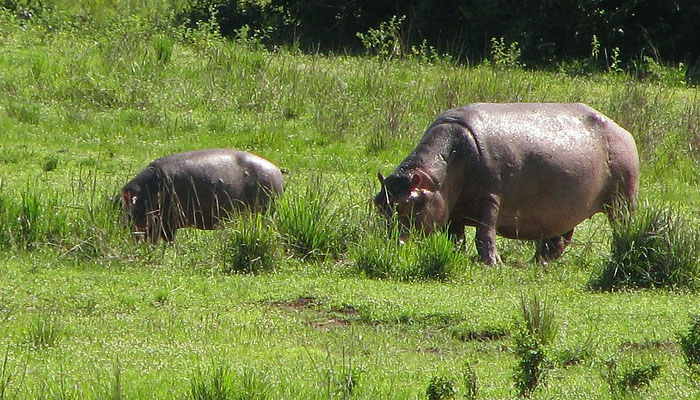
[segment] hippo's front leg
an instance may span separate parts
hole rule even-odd
[[[480,216],[476,228],[475,244],[481,261],[488,265],[492,265],[502,263],[496,248],[496,228],[500,206],[500,199],[494,195],[490,195],[481,201],[479,208]]]

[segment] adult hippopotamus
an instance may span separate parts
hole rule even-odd
[[[388,219],[395,213],[403,227],[413,225],[427,232],[448,224],[450,233],[463,237],[465,225],[476,227],[475,243],[480,258],[486,265],[501,262],[494,243],[496,234],[509,238],[538,241],[535,258],[542,263],[558,258],[570,241],[576,225],[598,212],[606,212],[609,218],[615,218],[615,207],[624,206],[634,209],[639,181],[639,160],[635,142],[631,134],[595,109],[583,104],[540,103],[479,104],[447,110],[428,127],[416,149],[386,178],[378,174],[382,188],[373,201]]]
[[[233,211],[247,210],[258,211],[265,209],[272,198],[283,192],[283,179],[280,169],[270,162],[251,153],[226,149],[209,149],[175,154],[155,160],[122,188],[121,193],[122,204],[133,225],[137,236],[143,236],[151,242],[157,242],[159,238],[169,241],[174,240],[177,228],[194,227],[201,229],[214,229],[221,219]]]

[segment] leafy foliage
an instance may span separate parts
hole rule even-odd
[[[454,383],[450,378],[444,376],[438,375],[434,375],[430,380],[426,389],[426,395],[428,400],[447,400],[454,399],[457,394],[457,390]]]
[[[652,381],[660,375],[661,370],[661,366],[655,362],[649,362],[640,364],[628,363],[621,367],[619,363],[614,357],[606,361],[606,369],[604,377],[613,393],[625,393],[637,391],[650,385]]]
[[[526,329],[520,329],[514,337],[515,345],[514,351],[518,361],[513,374],[515,388],[521,397],[530,397],[545,378],[548,364],[543,345],[538,338]]]

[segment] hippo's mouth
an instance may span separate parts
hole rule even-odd
[[[145,225],[135,225],[132,234],[137,240],[143,240],[146,238],[147,230],[148,227]]]

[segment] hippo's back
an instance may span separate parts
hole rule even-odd
[[[435,123],[456,123],[462,125],[473,138],[478,150],[481,167],[480,176],[476,177],[482,184],[481,188],[487,192],[496,193],[502,201],[499,219],[499,231],[505,236],[537,239],[564,233],[583,220],[602,210],[619,196],[633,200],[637,191],[639,164],[634,138],[628,132],[596,110],[583,104],[539,103],[523,103],[489,104],[479,103],[447,111],[439,117]]]
[[[208,149],[174,154],[153,161],[151,165],[158,169],[172,187],[181,202],[185,200],[190,203],[204,203],[201,208],[212,206],[215,201],[219,206],[232,202],[245,204],[251,206],[261,203],[267,203],[270,195],[280,194],[283,190],[281,171],[271,162],[251,153],[229,149]]]

